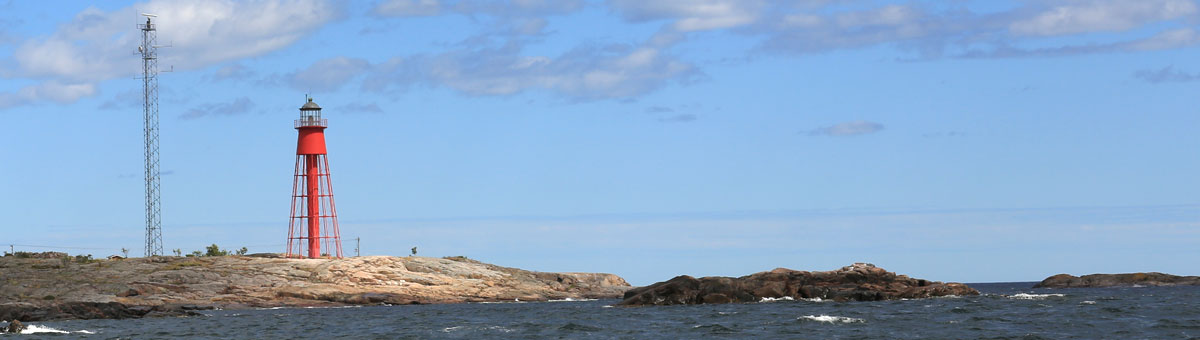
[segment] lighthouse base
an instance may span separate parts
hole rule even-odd
[[[302,154],[297,155],[287,249],[284,256],[299,258],[324,258],[329,257],[342,258],[343,254],[328,166],[326,154]]]

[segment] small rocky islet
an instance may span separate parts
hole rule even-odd
[[[729,277],[708,277],[696,278],[684,275],[665,281],[627,291],[619,305],[628,306],[735,303],[756,302],[773,299],[811,299],[842,301],[872,301],[927,298],[933,297],[979,295],[978,291],[960,283],[945,283],[913,278],[893,273],[868,263],[857,263],[830,271],[801,271],[782,268],[735,278]]]
[[[1101,274],[1093,274],[1081,276],[1076,276],[1068,274],[1060,274],[1049,277],[1034,285],[1033,288],[1096,288],[1119,287],[1148,286],[1200,286],[1200,276],[1182,276],[1153,272],[1143,272],[1141,273]]]

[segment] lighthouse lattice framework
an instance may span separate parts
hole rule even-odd
[[[324,132],[328,125],[326,119],[321,118],[321,108],[309,97],[306,102],[300,109],[300,118],[296,120],[294,126],[298,131],[298,138],[290,223],[286,256],[311,258],[332,257],[342,258],[342,249],[330,176]]]

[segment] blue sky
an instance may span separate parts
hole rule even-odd
[[[167,249],[197,250],[211,243],[258,252],[283,251],[296,135],[291,124],[308,93],[325,109],[330,160],[343,238],[361,238],[363,254],[404,255],[415,245],[426,256],[464,255],[497,264],[536,270],[613,272],[642,285],[679,275],[742,275],[778,267],[821,271],[861,261],[917,277],[968,282],[1039,280],[1052,274],[1145,271],[1200,275],[1200,180],[1200,114],[1193,96],[1200,83],[1200,2],[1184,0],[875,1],[829,0],[556,1],[410,0],[356,2],[266,1],[0,2],[0,113],[7,125],[0,169],[0,212],[9,219],[0,228],[0,241],[19,248],[105,255],[143,248],[142,154],[138,12],[157,13],[161,61],[160,96],[164,242]]]

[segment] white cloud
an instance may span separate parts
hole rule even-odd
[[[131,55],[136,49],[142,33],[134,29],[132,19],[136,9],[157,14],[156,23],[159,44],[172,46],[160,50],[160,65],[171,65],[183,69],[200,68],[224,61],[260,55],[287,46],[334,18],[337,12],[333,6],[314,0],[268,0],[244,2],[218,1],[153,1],[106,13],[95,8],[86,9],[46,39],[30,39],[21,44],[13,54],[21,75],[36,77],[43,76],[82,80],[101,80],[138,73],[139,65]]]
[[[836,22],[838,26],[846,28],[853,28],[865,26],[901,26],[910,24],[922,17],[922,14],[911,7],[899,5],[889,5],[883,7],[861,11],[843,13],[836,16]]]
[[[660,50],[651,47],[615,44],[602,46],[582,46],[555,57],[523,54],[524,46],[519,43],[511,42],[499,47],[454,50],[435,55],[420,55],[394,59],[370,67],[362,84],[363,89],[371,91],[385,91],[396,86],[403,89],[413,84],[446,87],[470,96],[487,96],[510,95],[532,90],[545,90],[575,101],[633,98],[659,89],[671,82],[687,82],[701,74],[694,66]]]
[[[254,76],[257,73],[242,65],[235,63],[218,68],[212,75],[212,80],[243,80]]]
[[[182,119],[194,119],[209,116],[226,116],[243,114],[247,113],[255,106],[254,102],[247,97],[239,97],[228,103],[209,103],[200,105],[192,109],[181,115]]]
[[[1189,28],[1183,28],[1179,29],[1164,31],[1146,39],[1133,42],[1126,45],[1133,50],[1159,50],[1185,47],[1195,45],[1200,42],[1200,36],[1195,29]]]
[[[483,15],[497,24],[486,33],[470,41],[488,45],[491,36],[506,36],[508,43],[502,47],[469,47],[431,55],[402,56],[371,68],[362,88],[372,90],[421,84],[447,87],[469,95],[509,95],[535,89],[546,90],[577,100],[633,98],[658,89],[673,81],[687,81],[701,73],[695,66],[670,52],[697,32],[725,30],[760,40],[758,50],[794,54],[815,53],[890,44],[931,59],[946,55],[978,58],[1058,56],[1075,54],[1176,48],[1200,43],[1200,34],[1189,28],[1169,27],[1177,23],[1166,22],[1196,14],[1197,6],[1189,0],[1148,0],[1143,2],[1095,0],[1049,0],[1024,2],[1015,8],[997,13],[977,14],[959,5],[920,1],[888,4],[831,0],[776,2],[761,0],[676,0],[670,1],[606,0],[604,4],[627,21],[638,23],[661,21],[663,28],[640,44],[619,46],[618,52],[586,45],[559,56],[524,55],[524,42],[513,36],[541,34],[550,24],[544,16],[570,13],[580,8],[580,3],[539,0],[410,2],[385,2],[376,7],[377,13],[389,6],[437,6],[440,14]],[[1160,22],[1164,28],[1141,37],[1114,36],[1100,42],[1067,40],[1056,46],[1038,40],[1038,48],[1025,47],[1025,42],[1050,34],[1066,35],[1129,30]],[[849,127],[869,128],[868,122],[854,122],[822,130],[835,135]]]
[[[447,6],[451,11],[459,14],[472,15],[483,14],[495,16],[518,17],[543,16],[567,14],[581,9],[585,4],[583,0],[459,0]]]
[[[1114,31],[1123,31],[1157,22],[1195,15],[1198,11],[1197,5],[1191,0],[1091,0],[1087,1],[1066,1],[1066,4],[1055,6],[1039,13],[1030,18],[1015,21],[1008,27],[1013,34],[1042,36]]]
[[[78,94],[92,95],[95,83],[103,80],[134,75],[140,72],[139,60],[133,55],[142,35],[133,25],[141,23],[137,16],[138,11],[157,14],[156,22],[159,45],[172,46],[160,50],[160,67],[172,66],[181,70],[196,69],[226,61],[261,55],[287,46],[334,19],[340,10],[322,0],[263,0],[242,2],[229,0],[191,1],[155,0],[108,12],[93,7],[82,11],[49,36],[30,38],[17,45],[12,58],[11,69],[3,70],[3,74],[12,77],[43,79],[48,87],[58,83],[76,84],[68,94],[30,96],[26,98],[58,100],[65,98],[78,99]]]
[[[439,0],[391,0],[380,3],[372,10],[375,15],[386,16],[409,17],[414,16],[432,16],[440,14],[442,5]]]
[[[547,22],[545,17],[571,13],[582,9],[585,4],[583,0],[466,0],[452,1],[430,0],[388,0],[378,4],[370,11],[374,15],[384,17],[404,17],[433,16],[453,14],[465,15],[479,20],[481,16],[489,19],[483,24],[493,31],[509,35],[521,35],[528,36],[542,34]]]
[[[369,62],[363,59],[343,57],[335,57],[318,61],[306,69],[299,71],[288,76],[291,87],[305,91],[315,91],[324,92],[337,90],[345,83],[367,71],[371,66]]]
[[[1004,46],[991,50],[974,50],[964,53],[959,57],[970,58],[1006,58],[1029,57],[1052,57],[1096,53],[1127,52],[1181,48],[1200,44],[1200,34],[1190,27],[1172,30],[1162,31],[1150,37],[1138,39],[1101,44],[1092,43],[1042,48],[1034,48],[1026,49]]]
[[[0,108],[10,107],[31,104],[44,101],[51,101],[59,103],[70,103],[75,101],[82,97],[91,96],[96,93],[96,86],[91,83],[64,83],[57,81],[48,81],[35,85],[27,86],[20,89],[13,93],[0,93]]]
[[[759,0],[690,0],[668,1],[620,0],[609,0],[608,4],[617,10],[628,20],[638,22],[663,19],[675,20],[671,27],[679,32],[688,32],[731,28],[746,25],[757,21],[766,7],[766,2]]]
[[[488,49],[447,53],[430,60],[428,79],[434,83],[446,86],[471,95],[508,95],[531,89],[549,90],[577,100],[589,100],[633,97],[653,91],[665,85],[668,81],[685,79],[696,71],[693,66],[661,54],[657,50],[615,45],[602,48],[590,47],[578,48],[556,58],[520,55],[520,48]]]
[[[384,111],[376,102],[372,102],[370,103],[351,103],[336,107],[328,111],[332,112],[351,113],[383,113]]]
[[[1173,65],[1157,70],[1140,70],[1134,73],[1134,77],[1138,78],[1151,83],[1182,82],[1188,82],[1200,80],[1200,74],[1194,74],[1175,69]]]
[[[823,17],[804,13],[783,14],[778,21],[770,21],[756,26],[752,32],[766,36],[760,48],[770,51],[792,53],[813,53],[839,49],[852,48],[891,43],[905,43],[925,40],[936,46],[943,45],[945,40],[962,33],[946,18],[939,17],[915,7],[904,5],[887,6],[829,14]]]

